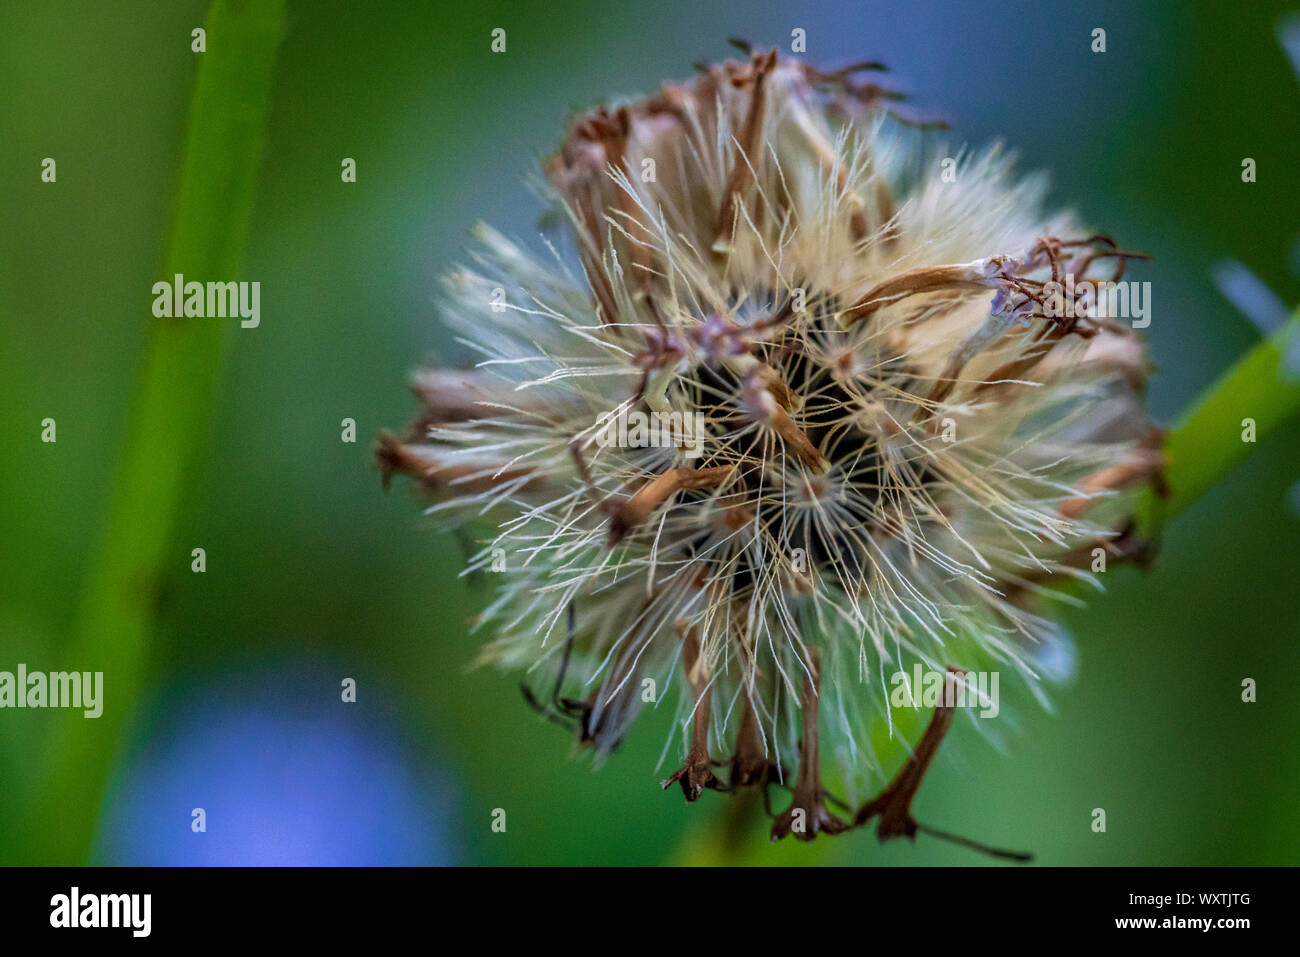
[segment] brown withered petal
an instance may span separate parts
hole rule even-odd
[[[839,834],[853,827],[833,814],[825,807],[825,791],[822,785],[818,725],[820,676],[820,657],[814,649],[809,649],[811,660],[807,662],[802,699],[803,732],[799,752],[799,769],[790,807],[775,818],[771,827],[771,841],[780,840],[793,833],[798,840],[813,841],[819,833]]]

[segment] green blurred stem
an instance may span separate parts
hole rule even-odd
[[[1228,474],[1258,446],[1243,440],[1244,420],[1254,419],[1256,443],[1260,442],[1300,409],[1300,375],[1283,367],[1289,345],[1300,332],[1300,312],[1296,313],[1278,332],[1254,348],[1229,369],[1180,417],[1163,444],[1167,462],[1165,473],[1170,495],[1162,501],[1150,495],[1146,504],[1148,517],[1172,518],[1183,512]]]
[[[170,580],[189,571],[191,543],[175,542],[176,521],[206,455],[225,352],[239,319],[151,317],[149,290],[141,289],[140,312],[149,325],[147,353],[133,393],[130,415],[103,527],[77,611],[72,638],[63,657],[70,669],[104,672],[103,713],[98,719],[77,718],[54,725],[43,752],[44,768],[34,782],[27,832],[31,860],[43,864],[75,864],[87,861],[108,776],[119,753],[124,724],[143,686],[162,591]],[[284,0],[214,0],[206,22],[206,52],[199,53],[172,224],[161,280],[182,272],[188,281],[228,281],[237,278],[253,207],[271,92],[272,67],[283,30]],[[177,832],[186,833],[189,808],[177,809]]]
[[[1281,329],[1231,366],[1178,420],[1165,439],[1167,497],[1147,491],[1138,508],[1144,530],[1155,534],[1164,523],[1182,513],[1244,460],[1268,436],[1300,410],[1300,377],[1283,366],[1289,345],[1300,332],[1300,310]],[[691,829],[682,843],[667,857],[671,863],[721,866],[760,863],[773,852],[753,825],[746,840],[737,839],[736,827],[751,825],[751,807],[736,804],[734,799],[721,801],[716,811],[703,827]],[[823,838],[807,849],[798,862],[813,863],[825,856],[832,841]],[[1242,440],[1245,419],[1255,420],[1255,444]]]

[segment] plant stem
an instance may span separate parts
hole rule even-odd
[[[102,530],[64,658],[72,669],[103,673],[103,716],[52,725],[28,815],[27,840],[32,861],[47,865],[84,863],[89,855],[107,779],[119,753],[125,722],[143,687],[161,593],[174,574],[187,572],[191,550],[174,542],[175,522],[205,456],[224,357],[234,321],[209,318],[151,318],[147,353],[134,390],[129,421]],[[237,277],[252,212],[271,91],[272,69],[283,26],[284,0],[214,0],[206,22],[206,51],[193,54],[199,58],[163,278],[169,282],[177,272],[199,281],[229,281]],[[185,828],[189,818],[181,816],[176,828]]]
[[[1300,409],[1300,370],[1288,371],[1283,360],[1296,336],[1300,336],[1300,312],[1296,313],[1280,330],[1246,354],[1226,372],[1181,416],[1163,444],[1167,462],[1165,476],[1171,495],[1161,503],[1150,498],[1146,506],[1168,518],[1176,517],[1226,476],[1258,445],[1243,441],[1244,419],[1254,420],[1256,444],[1270,434]]]

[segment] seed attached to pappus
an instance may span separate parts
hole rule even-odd
[[[1042,181],[1018,179],[998,148],[961,158],[955,184],[940,176],[898,94],[869,79],[877,63],[830,71],[756,50],[746,60],[702,67],[696,79],[580,117],[544,170],[568,229],[536,254],[481,226],[475,268],[449,276],[443,301],[447,322],[479,355],[472,369],[423,371],[414,382],[421,413],[405,437],[382,436],[376,455],[386,477],[401,472],[436,500],[431,510],[465,520],[485,516],[494,528],[469,567],[499,570],[499,593],[478,623],[495,633],[482,658],[524,673],[526,699],[603,759],[647,703],[676,699],[685,763],[662,782],[694,801],[706,790],[789,789],[789,803],[773,814],[772,837],[810,839],[876,823],[880,839],[929,833],[1002,854],[918,824],[909,806],[957,710],[944,695],[903,767],[889,780],[874,757],[870,734],[884,721],[895,734],[890,678],[923,665],[950,690],[966,687],[968,673],[1007,669],[1035,688],[1068,639],[1041,610],[1053,583],[1088,576],[1091,554],[1129,555],[1135,489],[1159,477],[1159,435],[1142,409],[1146,348],[1129,325],[1092,308],[1060,308],[1058,289],[1116,280],[1139,254],[1041,209]],[[677,441],[637,442],[613,426],[632,414],[703,424]],[[844,797],[823,786],[824,756]]]

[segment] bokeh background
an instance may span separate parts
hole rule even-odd
[[[690,73],[693,61],[726,56],[728,35],[787,47],[793,27],[807,30],[809,57],[826,64],[882,58],[921,110],[949,117],[953,145],[1005,138],[1026,168],[1051,171],[1054,200],[1157,259],[1141,271],[1154,293],[1152,409],[1167,421],[1260,336],[1215,290],[1211,271],[1223,258],[1242,261],[1288,303],[1300,302],[1300,84],[1276,39],[1284,3],[686,2],[424,3],[291,1],[275,79],[256,205],[240,279],[262,282],[262,326],[233,333],[211,435],[174,539],[174,563],[158,571],[158,614],[141,689],[123,702],[106,675],[107,707],[127,711],[118,736],[66,713],[0,711],[0,863],[24,862],[73,816],[95,815],[94,863],[652,863],[687,858],[727,800],[709,793],[694,807],[658,789],[655,767],[671,724],[667,709],[646,716],[603,770],[571,757],[565,734],[524,707],[513,677],[466,669],[481,641],[466,626],[491,584],[466,582],[458,542],[429,526],[405,487],[382,494],[368,442],[412,413],[403,378],[420,360],[455,356],[433,300],[440,272],[462,258],[467,229],[479,218],[527,238],[541,208],[525,183],[574,110]],[[1055,714],[1027,708],[1002,751],[963,728],[949,740],[915,805],[923,822],[1006,846],[1030,848],[1047,864],[1293,864],[1300,860],[1300,518],[1290,492],[1300,479],[1300,426],[1292,422],[1168,531],[1155,568],[1108,573],[1108,593],[1069,621],[1079,645],[1075,679],[1055,691]],[[161,276],[190,95],[201,55],[190,52],[190,31],[206,19],[205,2],[61,2],[0,4],[0,435],[0,670],[82,668],[62,655],[99,530],[150,325],[151,285]],[[969,852],[929,840],[880,846],[871,834],[768,850],[760,827],[745,836],[736,860],[881,864],[984,863]],[[108,775],[97,807],[29,802],[53,727],[91,739],[89,775]],[[42,157],[58,157],[58,184],[39,182]],[[1242,677],[1259,681],[1258,704],[1240,702]],[[357,158],[358,183],[340,183],[342,157]],[[358,680],[357,704],[340,703],[339,681]],[[490,53],[489,32],[507,29],[508,53]],[[190,549],[206,548],[207,573],[190,573]],[[358,421],[358,443],[340,442],[341,418]],[[38,441],[43,418],[57,419],[57,444]],[[1090,52],[1090,31],[1107,29],[1107,53]],[[1256,158],[1259,182],[1242,184],[1240,163]],[[1091,832],[1092,808],[1107,809],[1108,832]],[[191,833],[193,807],[206,808],[208,832]],[[506,834],[489,828],[494,807],[508,811]]]

